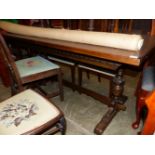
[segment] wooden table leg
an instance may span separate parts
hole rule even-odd
[[[107,112],[96,126],[94,131],[95,133],[100,135],[100,134],[104,133],[103,132],[109,124],[113,118],[117,113],[118,111],[113,108],[109,108],[109,110]]]
[[[102,134],[103,132],[112,120],[115,115],[121,110],[125,110],[126,108],[126,106],[124,104],[127,99],[127,97],[123,95],[125,80],[123,78],[123,71],[121,68],[118,72],[118,74],[113,78],[112,83],[112,103],[114,106],[109,108],[107,112],[103,117],[101,120],[96,126],[94,130],[95,133],[98,134]]]

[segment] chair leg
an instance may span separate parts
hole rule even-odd
[[[16,91],[14,87],[12,85],[11,88],[11,96],[15,95],[16,93]]]
[[[141,114],[143,106],[142,102],[145,102],[143,101],[138,101],[137,105],[138,103],[138,105],[136,109],[136,120],[132,125],[133,128],[136,129],[139,127],[140,122],[141,118]]]
[[[72,80],[71,78],[72,82],[72,86],[73,84],[72,90],[75,91],[75,66],[71,66],[71,76]]]
[[[87,78],[90,79],[89,71],[86,71]]]
[[[15,84],[11,84],[11,94],[12,96],[15,95],[20,92],[24,90],[24,87],[22,86],[18,86],[18,87],[17,89]]]
[[[60,68],[58,75],[58,82],[60,95],[60,100],[63,101],[64,101],[64,93],[63,88],[62,75],[61,69]]]
[[[57,129],[58,127],[62,135],[64,135],[66,131],[66,121],[64,117],[60,118],[60,119],[56,126],[57,126]]]
[[[80,68],[78,68],[78,81],[79,91],[80,95],[81,93],[80,87],[82,86],[82,69]]]
[[[112,82],[113,84],[112,79],[110,79],[109,84],[109,97],[111,98],[113,94],[112,93]]]
[[[134,93],[135,96],[138,96],[140,89],[141,91],[142,79],[142,72],[139,77],[139,79]]]
[[[98,82],[101,82],[101,77],[99,73],[98,76]]]
[[[137,97],[136,110],[136,120],[132,125],[133,128],[136,129],[139,127],[140,122],[141,118],[141,114],[142,110],[145,105],[145,99],[148,93],[147,91],[141,89],[140,91],[139,89],[139,93]]]

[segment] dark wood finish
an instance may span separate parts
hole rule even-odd
[[[139,66],[141,64],[144,57],[135,59],[128,56],[134,53],[131,51],[122,50],[118,49],[104,47],[92,45],[77,43],[68,42],[64,41],[53,40],[38,38],[18,35],[6,33],[5,36],[7,40],[8,41],[13,44],[18,43],[18,46],[22,46],[37,47],[42,51],[46,48],[46,49],[50,49],[45,52],[55,55],[65,57],[72,60],[81,62],[91,64],[105,68],[106,65],[108,70],[108,68],[113,68],[112,61],[117,62],[123,63],[135,66]],[[102,121],[103,120],[105,120],[104,117],[100,122],[100,124],[105,124],[103,125],[99,125],[100,127],[104,126],[99,131],[97,126],[95,131],[97,134],[101,134],[107,125],[109,124],[112,117],[116,110],[117,112],[119,107],[122,111],[122,109],[125,109],[124,103],[126,98],[124,98],[123,95],[119,95],[123,97],[118,97],[117,96],[113,98],[113,103],[117,103],[112,107],[116,107],[118,108],[114,108],[114,112],[110,112],[111,116],[109,114],[109,120],[107,119],[107,115],[105,115],[106,118],[106,122]],[[63,50],[54,52],[49,48],[53,48]],[[92,95],[92,92],[82,89],[84,90],[80,92],[91,92],[87,95]],[[95,97],[99,98],[102,96],[95,95]],[[149,52],[149,50],[147,51],[147,47],[145,50],[146,52],[145,53]],[[102,102],[104,100],[105,101],[107,99],[103,98],[103,100],[101,98]],[[119,87],[116,83],[116,88]],[[110,64],[106,62],[109,60]],[[106,60],[105,62],[103,61]]]
[[[3,59],[0,59],[0,75],[2,82],[6,87],[10,86],[10,79],[8,75],[10,74],[7,72],[7,67],[6,69],[5,63]],[[2,58],[1,51],[0,53],[0,57]],[[0,50],[2,50],[1,48]]]
[[[155,36],[155,19],[152,19],[152,24],[151,31],[150,35],[152,36]]]
[[[62,56],[62,52],[54,52],[50,50],[45,51],[54,55],[65,57],[72,60],[82,62],[88,64],[94,63],[93,64],[93,65],[98,66],[105,68],[107,65],[107,69],[111,66],[112,62],[121,63],[139,67],[146,58],[146,56],[154,46],[154,38],[153,38],[148,42],[146,46],[143,47],[141,51],[138,51],[139,55],[139,57],[137,58],[129,57],[135,53],[132,51],[118,49],[99,46],[86,44],[70,42],[58,40],[39,38],[24,36],[13,34],[6,33],[4,34],[7,40],[8,41],[13,44],[18,43],[18,46],[22,45],[24,46],[37,47],[37,45],[39,49],[44,48],[49,48],[47,49],[53,48],[61,50],[63,50],[63,54]],[[96,131],[97,134],[101,134],[105,128],[109,123],[116,111],[123,110],[126,108],[124,104],[126,97],[123,96],[123,92],[124,82],[122,75],[118,71],[118,76],[114,77],[118,80],[113,80],[112,90],[111,104],[114,104],[112,112],[108,112],[109,116],[110,117],[105,116],[106,118],[106,123],[105,121],[101,121],[101,124],[105,124],[106,125],[101,125],[101,129]],[[102,120],[105,120],[104,117]],[[151,41],[151,45],[150,47],[150,43]],[[102,62],[106,60],[104,63]],[[109,64],[110,61],[110,66]]]
[[[141,119],[141,115],[142,111],[145,106],[145,99],[148,94],[148,92],[144,90],[143,91],[140,87],[140,91],[138,92],[136,106],[137,106],[136,109],[136,121],[133,122],[132,127],[135,129],[137,129],[139,126]]]
[[[112,91],[111,86],[112,88],[111,84],[112,86],[112,80],[116,73],[116,71],[119,67],[119,65],[117,69],[112,72],[111,72],[108,70],[102,70],[102,73],[98,73],[95,69],[96,68],[92,69],[94,68],[90,69],[92,68],[88,69],[89,68],[85,69],[87,68],[80,66],[82,65],[78,65],[78,83],[79,87],[82,87],[82,80],[83,82],[82,77],[83,77],[82,74],[83,76],[83,71],[84,71],[86,72],[88,77],[87,77],[89,80],[89,74],[87,72],[97,75],[96,74],[98,75],[98,79],[99,83],[101,79],[100,78],[102,77],[108,79],[110,83],[109,86],[110,86],[109,91],[109,97],[111,97]],[[97,93],[94,93],[95,96]],[[80,91],[79,93],[81,93]],[[109,74],[111,75],[108,75]]]
[[[64,21],[59,19],[54,19],[50,20],[50,27],[55,28],[63,28],[64,26]]]
[[[99,94],[89,89],[83,87],[79,87],[81,86],[75,84],[74,89],[75,87],[75,91],[76,89],[79,93],[83,93],[89,96],[90,96],[104,104],[108,105],[109,107],[113,107],[112,103],[111,105],[111,99],[109,97],[102,95],[104,94]],[[73,87],[71,83],[65,80],[64,79],[64,84],[69,87],[72,88]]]
[[[113,108],[109,108],[105,115],[103,117],[100,121],[96,126],[94,130],[95,133],[100,135],[100,134],[104,133],[103,132],[107,127],[112,120],[115,115],[116,115],[118,111]]]
[[[59,92],[57,93],[53,92],[53,93],[47,95],[48,97],[52,97],[58,94],[60,95],[60,99],[62,100],[64,99],[63,92],[62,77],[61,68],[55,69],[50,70],[35,74],[23,77],[20,77],[17,66],[16,67],[15,61],[12,57],[11,53],[2,35],[0,35],[0,46],[2,58],[4,59],[6,67],[7,67],[9,75],[8,73],[9,78],[10,76],[11,81],[11,85],[12,95],[20,92],[24,90],[25,88],[25,84],[32,84],[30,83],[35,82],[43,79],[52,77],[53,76],[57,76],[58,78],[58,82]]]
[[[116,32],[127,33],[131,33],[132,28],[133,24],[133,20],[131,19],[81,19],[77,21],[78,23],[78,29],[89,31],[93,31],[110,32]]]
[[[150,92],[142,89],[142,85],[143,71],[142,72],[140,76],[139,80],[137,84],[137,88],[135,94],[137,98],[136,105],[136,120],[132,123],[132,127],[135,129],[137,129],[139,126],[141,120],[141,116],[143,108],[146,106],[146,102],[145,101],[147,97]],[[150,59],[147,59],[147,61],[145,61],[144,68],[148,68],[147,67],[152,65],[154,66],[155,65],[154,61],[155,59],[155,55],[153,54],[152,54]],[[155,20],[152,20],[152,27],[150,35],[153,36],[155,36]]]
[[[99,25],[102,26],[98,29],[101,29],[107,32],[118,32],[119,20],[98,20],[90,19],[87,21],[89,21],[88,25],[87,30],[92,31],[97,31],[97,29],[95,29],[97,24],[98,27]],[[80,67],[79,68],[79,72],[86,71],[88,79],[89,79],[89,74],[90,70],[84,69]],[[108,69],[116,70],[119,68],[117,68],[119,64],[114,63],[113,66],[114,67],[110,69],[109,67]],[[97,74],[98,78],[98,81],[101,81],[101,74]],[[90,64],[84,64],[90,68],[92,64],[88,65]],[[78,76],[82,81],[82,77],[79,77],[83,75],[81,73],[80,76]],[[109,78],[110,80],[110,77],[106,76],[107,80]],[[106,65],[105,68],[107,69]],[[94,72],[93,72],[94,74],[96,73]]]
[[[89,31],[109,32],[122,32],[126,31],[127,28],[129,31],[128,33],[132,32],[130,30],[135,33],[138,33],[145,34],[149,32],[150,34],[151,26],[150,27],[151,19],[110,19],[21,19],[17,21],[19,22],[18,23],[25,25],[31,25],[43,27],[61,28],[70,29],[79,29]]]
[[[101,120],[97,125],[95,128],[94,132],[97,134],[102,134],[103,132],[111,121],[113,117],[117,114],[117,112],[121,110],[125,110],[126,108],[126,106],[124,104],[127,99],[127,97],[123,95],[124,89],[124,82],[125,82],[123,77],[123,73],[122,69],[120,69],[115,77],[113,78],[112,83],[112,91],[111,104],[113,105],[113,109],[110,108],[106,114],[105,114]]]
[[[143,71],[142,71],[140,75],[139,81],[138,81],[136,90],[135,95],[137,99],[136,104],[136,120],[132,123],[132,127],[135,129],[137,129],[139,126],[141,119],[143,109],[146,105],[145,101],[147,97],[150,93],[150,91],[145,91],[147,90],[142,89],[142,83],[143,75]],[[142,70],[147,69],[147,67],[154,65],[153,66],[155,65],[154,61],[155,57],[155,55],[152,55],[152,57],[146,61],[144,65],[144,69]]]
[[[25,135],[52,135],[58,132],[61,132],[62,135],[64,135],[66,131],[66,121],[62,113],[59,115],[59,116],[54,119],[53,119],[46,123],[40,126],[35,129],[34,129],[31,131],[29,131],[25,133],[22,134]]]
[[[102,133],[106,128],[111,121],[113,117],[117,114],[118,110],[121,110],[122,106],[125,109],[124,103],[127,98],[123,96],[123,88],[124,83],[121,71],[118,72],[118,76],[116,73],[119,70],[117,69],[121,67],[121,65],[119,66],[118,64],[114,64],[115,66],[115,68],[111,69],[115,72],[115,75],[113,72],[113,76],[110,74],[106,74],[112,71],[110,70],[105,70],[103,73],[102,70],[99,68],[97,68],[97,69],[91,66],[86,65],[83,67],[79,65],[78,64],[79,82],[79,87],[82,87],[82,72],[84,71],[88,72],[92,72],[93,74],[97,74],[98,76],[99,82],[101,76],[109,80],[109,98],[113,98],[113,100],[111,101],[113,104],[113,110],[109,109],[109,111],[105,114],[101,120],[97,125],[94,131],[97,134],[102,134]],[[118,19],[114,20],[108,20],[102,21],[102,28],[104,28],[104,31],[109,32],[117,32],[121,31],[121,33],[130,33],[131,31],[132,24],[132,20],[123,20],[123,22],[120,26],[120,20]],[[94,20],[90,20],[89,19],[90,23],[89,29],[92,30],[94,29]],[[120,109],[117,109],[118,108],[118,104]],[[97,72],[101,71],[100,72],[100,73]],[[93,94],[96,95],[96,93]],[[120,106],[121,103],[121,108]],[[104,27],[103,25],[104,23]],[[116,78],[115,76],[116,74]]]
[[[141,58],[135,58],[129,57],[135,53],[134,51],[130,51],[126,50],[111,48],[101,46],[86,44],[70,42],[59,40],[47,39],[43,38],[39,38],[27,36],[15,35],[17,34],[4,33],[4,35],[8,40],[9,38],[9,42],[11,42],[11,38],[15,45],[15,41],[18,43],[24,42],[28,44],[26,45],[38,45],[51,48],[59,49],[65,51],[69,51],[67,52],[72,53],[79,54],[89,56],[96,58],[103,59],[107,60],[135,66],[139,66],[141,62],[143,57]],[[147,44],[142,50],[143,51],[139,51],[140,55],[143,53],[147,54],[150,50],[150,49]],[[153,38],[150,40],[151,44],[151,46],[154,42],[154,38]],[[151,42],[152,40],[153,42]]]
[[[76,69],[76,64],[73,65],[70,65],[70,64],[60,61],[54,60],[54,59],[48,58],[49,59],[49,61],[55,62],[57,64],[66,66],[70,68],[70,74],[71,74],[71,84],[72,84],[72,90],[75,91],[74,85],[75,86],[75,69]],[[57,57],[57,59],[63,60],[60,58]],[[65,61],[67,61],[65,60]],[[53,56],[53,55],[52,55]],[[55,55],[54,56],[55,56]],[[54,57],[55,58],[55,57]]]

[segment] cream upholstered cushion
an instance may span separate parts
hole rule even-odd
[[[47,60],[42,57],[38,56],[36,56],[34,57],[28,58],[16,61],[16,63],[20,76],[23,77],[39,73],[50,70],[59,68],[59,66]]]
[[[98,32],[75,30],[58,29],[48,28],[44,28],[31,26],[27,26],[18,24],[11,23],[3,21],[0,21],[0,28],[8,32],[22,35],[38,37],[43,38],[53,39],[69,41],[74,42],[90,44],[96,45],[109,47],[136,51],[140,50],[143,44],[144,40],[141,35],[128,34],[114,33],[102,32]]]
[[[28,89],[0,103],[0,134],[8,134],[6,135],[14,134],[12,135],[19,134],[23,134],[40,126],[57,117],[60,113],[58,109],[50,102],[40,95],[34,91],[30,89]]]

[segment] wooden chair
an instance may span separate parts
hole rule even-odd
[[[39,134],[54,134],[59,131],[61,134],[65,134],[66,126],[66,124],[64,116],[61,110],[57,107],[51,102],[41,95],[31,89],[27,89],[19,93],[0,103],[0,135],[13,135],[32,134],[30,135]]]
[[[64,20],[60,19],[51,19],[50,22],[50,27],[54,28],[58,28],[59,29],[64,28]]]
[[[141,73],[137,86],[135,94],[137,98],[136,105],[136,120],[133,122],[132,127],[135,129],[137,129],[139,126],[142,116],[143,110],[146,106],[146,102],[145,101],[149,93],[153,91],[155,88],[155,65],[154,61],[155,59],[155,55],[151,55],[151,59],[150,59],[146,61],[142,72]],[[150,35],[153,36],[155,35],[155,20],[152,20],[152,27]]]
[[[144,124],[143,128],[141,132],[142,135],[150,135],[155,134],[155,90],[153,91],[146,97],[145,102],[145,106],[146,106],[148,111],[147,114]]]
[[[36,86],[36,81],[37,83],[41,80],[53,77],[53,76],[57,76],[58,78],[58,84],[59,90],[55,92],[49,93],[49,94],[44,91],[43,90],[41,87],[36,87],[48,97],[53,97],[59,95],[60,95],[60,99],[63,100],[64,99],[63,92],[62,77],[61,68],[57,65],[43,58],[44,57],[36,56],[16,61],[15,62],[8,47],[2,35],[0,33],[0,53],[3,58],[4,62],[8,69],[10,74],[12,95],[20,92],[24,90],[26,85],[30,86],[32,85],[33,87]],[[39,84],[38,86],[41,84],[39,82]]]
[[[148,95],[145,99],[145,105],[147,108],[147,114],[144,124],[142,131],[139,133],[142,135],[151,135],[155,133],[155,90],[153,91],[149,94]]]
[[[144,107],[146,107],[145,102],[145,100],[149,93],[155,89],[155,75],[154,77],[155,71],[155,66],[149,66],[145,68],[144,69],[140,78],[139,85],[137,88],[139,90],[136,90],[137,103],[136,104],[137,108],[136,106],[136,120],[132,125],[133,128],[136,129],[138,128],[140,123],[142,114]]]

